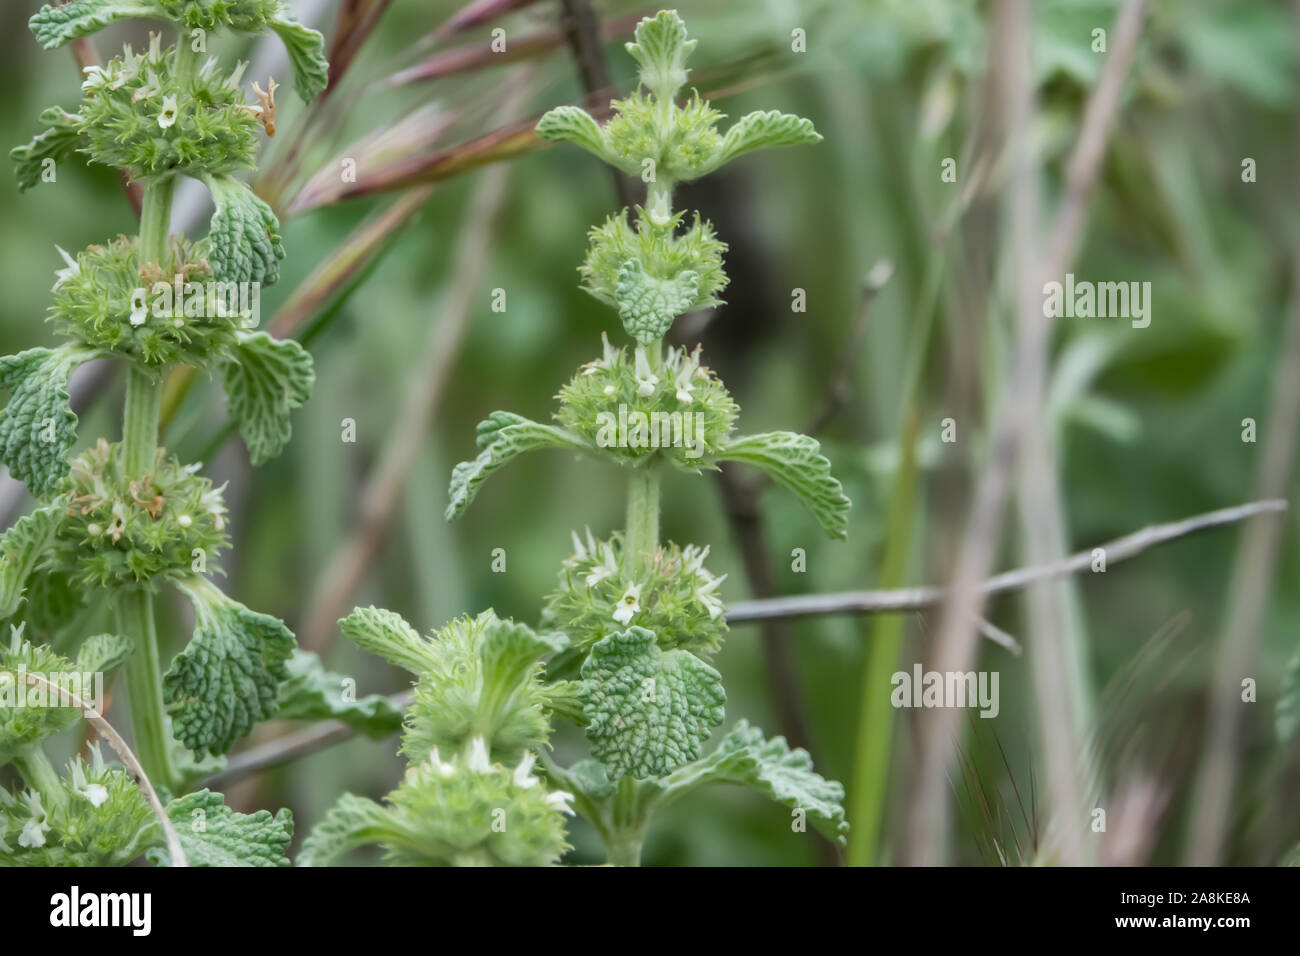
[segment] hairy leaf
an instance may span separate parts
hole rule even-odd
[[[295,90],[305,102],[310,100],[327,86],[329,67],[325,56],[323,36],[318,32],[303,25],[286,9],[282,8],[278,15],[268,24],[280,37],[286,48],[293,71]]]
[[[72,2],[59,5],[45,5],[28,20],[29,28],[44,49],[54,49],[73,40],[90,35],[114,22],[135,17],[160,17],[164,15],[156,3],[128,0],[72,0]]]
[[[675,10],[662,10],[653,18],[643,18],[636,27],[633,42],[625,43],[625,49],[638,61],[640,82],[661,100],[672,99],[686,82],[688,74],[685,63],[699,41],[687,38],[686,27]]]
[[[356,608],[345,618],[339,621],[339,627],[358,647],[418,676],[435,665],[437,658],[430,641],[426,640],[397,613],[372,606],[365,608]]]
[[[0,386],[10,391],[10,400],[0,415],[0,460],[36,495],[48,494],[68,470],[68,454],[75,443],[78,419],[70,406],[68,383],[72,370],[90,356],[77,346],[64,346],[57,349],[35,348],[13,355],[0,357]]]
[[[474,499],[481,484],[491,475],[517,456],[525,452],[547,447],[566,448],[578,451],[588,450],[587,445],[577,436],[566,430],[532,421],[510,412],[496,411],[478,425],[478,444],[485,448],[475,460],[456,464],[452,474],[446,518],[452,520],[462,515]]]
[[[318,655],[296,649],[287,664],[289,678],[281,687],[278,720],[340,720],[359,732],[373,738],[380,738],[397,731],[402,725],[402,713],[385,696],[373,694],[359,699],[355,698],[355,682],[338,674],[326,671]]]
[[[30,576],[53,545],[66,502],[58,501],[37,509],[21,518],[0,537],[0,619],[11,617],[18,608]]]
[[[278,618],[252,611],[224,595],[206,580],[194,579],[181,585],[196,606],[196,630],[187,648],[174,659],[164,679],[165,696],[176,737],[200,758],[207,753],[224,753],[257,722],[274,716],[278,707],[280,683],[288,678],[286,663],[296,645],[292,634]]]
[[[278,221],[270,206],[254,194],[248,186],[228,175],[221,174],[204,177],[214,201],[215,210],[208,231],[209,261],[215,280],[229,282],[255,282],[270,286],[279,279],[279,262],[284,256]]]
[[[717,459],[747,462],[759,468],[775,481],[794,493],[811,513],[830,537],[843,539],[847,537],[847,515],[851,503],[844,494],[840,482],[832,476],[830,461],[820,454],[820,444],[812,437],[790,432],[768,432],[729,440]]]
[[[611,149],[604,132],[595,119],[582,108],[566,105],[551,109],[541,117],[536,126],[537,135],[550,142],[570,142],[585,149],[603,161],[631,174],[640,169],[639,159],[622,159]]]
[[[811,756],[803,749],[790,750],[783,736],[765,740],[761,730],[741,720],[723,739],[709,756],[682,767],[659,782],[664,792],[663,801],[670,801],[703,784],[712,783],[732,783],[747,786],[790,808],[804,811],[817,829],[834,842],[845,845],[848,828],[843,808],[844,788],[840,783],[824,779],[814,771]]]
[[[692,309],[698,297],[699,287],[699,274],[692,270],[681,271],[670,279],[661,279],[646,274],[639,259],[629,259],[620,270],[615,290],[615,302],[625,328],[640,344],[647,345],[661,338],[668,330],[676,317]]]
[[[584,709],[588,722],[586,732],[594,754],[615,778],[627,775],[639,778],[659,777],[698,757],[703,743],[723,718],[726,697],[719,672],[690,653],[680,649],[662,652],[652,631],[633,626],[623,633],[614,633],[595,644],[582,668]]]
[[[259,810],[252,814],[237,813],[226,806],[222,795],[205,789],[170,801],[165,810],[175,829],[188,864],[194,867],[278,867],[291,865],[287,853],[293,834],[293,822],[290,810],[282,809],[273,816],[268,810]],[[171,866],[171,857],[164,846],[150,850],[147,855],[156,865]]]
[[[105,674],[123,665],[131,655],[134,643],[130,637],[118,634],[106,633],[88,637],[83,643],[78,653],[76,664],[81,673],[98,673]]]
[[[773,110],[751,112],[740,119],[729,129],[714,160],[708,165],[705,171],[711,171],[744,154],[761,148],[819,143],[822,139],[809,119]]]
[[[306,838],[296,862],[298,866],[309,867],[329,866],[350,850],[363,846],[378,844],[391,836],[394,830],[388,811],[376,801],[345,793]]]
[[[38,184],[41,180],[46,160],[51,159],[57,164],[70,157],[76,150],[82,129],[81,118],[76,114],[69,113],[56,106],[43,111],[38,118],[50,128],[38,134],[28,143],[11,149],[10,156],[15,165],[15,174],[19,190],[23,191]]]
[[[22,638],[20,626],[0,642],[0,765],[10,762],[28,746],[67,727],[80,717],[80,711],[68,702],[59,700],[56,692],[45,686],[28,684],[23,677],[27,674],[41,674],[62,689],[78,690],[54,675],[72,675],[75,670],[71,662],[51,650],[45,645],[32,643]]]
[[[223,382],[231,416],[237,421],[253,466],[260,466],[280,453],[292,435],[291,411],[305,403],[310,395],[315,376],[312,357],[298,342],[288,339],[276,339],[265,332],[240,333],[224,370]]]

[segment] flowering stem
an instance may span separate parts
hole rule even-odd
[[[145,772],[157,785],[171,788],[175,782],[166,723],[152,594],[142,588],[117,594],[115,604],[119,631],[133,640],[136,646],[125,666],[135,747]],[[123,424],[123,468],[129,477],[139,480],[153,471],[156,459],[163,379],[133,365],[128,368]],[[144,191],[140,237],[140,265],[164,262],[170,233],[170,214],[175,185],[175,177],[170,175],[148,183]]]
[[[658,549],[660,494],[658,471],[652,466],[634,469],[629,480],[626,520],[624,557],[626,574],[633,575]]]
[[[152,594],[144,589],[134,589],[117,595],[115,603],[117,627],[120,633],[132,636],[136,646],[124,667],[128,690],[135,750],[145,774],[156,786],[174,789],[177,781],[166,723],[162,689],[160,658],[157,641]]]

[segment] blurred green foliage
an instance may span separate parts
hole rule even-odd
[[[921,486],[910,582],[940,582],[949,564],[977,457],[1006,316],[986,308],[997,244],[990,193],[980,189],[954,230],[983,114],[988,5],[966,0],[695,0],[677,5],[701,44],[693,81],[709,92],[710,68],[748,59],[738,91],[716,102],[729,115],[770,107],[812,117],[825,143],[749,158],[681,196],[679,206],[701,208],[727,244],[731,286],[703,332],[704,360],[721,374],[741,407],[744,430],[799,429],[816,413],[851,332],[864,274],[881,257],[894,260],[896,273],[875,302],[849,400],[820,437],[853,503],[848,543],[829,542],[790,496],[766,495],[762,507],[781,594],[874,587],[880,569],[885,503],[894,469],[907,364],[933,293],[935,326],[920,369]],[[1141,331],[1118,319],[1060,319],[1055,330],[1053,413],[1073,546],[1090,546],[1142,526],[1249,500],[1262,446],[1241,442],[1242,418],[1264,423],[1291,289],[1297,206],[1295,47],[1288,5],[1268,0],[1155,0],[1073,270],[1079,278],[1153,283],[1153,323]],[[474,424],[499,407],[545,421],[555,392],[618,324],[614,313],[577,289],[587,230],[617,207],[611,180],[597,161],[574,150],[543,150],[514,159],[508,194],[465,341],[393,526],[353,603],[393,607],[425,631],[482,608],[534,622],[569,546],[569,531],[589,524],[599,537],[621,523],[623,486],[616,473],[557,452],[532,457],[495,478],[463,521],[443,522],[450,465],[474,454]],[[250,474],[238,442],[227,443],[208,466],[217,483],[229,478],[235,543],[225,562],[231,594],[297,625],[317,576],[358,518],[357,490],[391,432],[425,337],[440,319],[473,173],[445,183],[311,348],[317,362],[317,391],[294,419],[294,439],[283,457]],[[1079,582],[1095,687],[1132,676],[1135,687],[1106,717],[1106,779],[1142,772],[1159,778],[1170,800],[1154,861],[1178,862],[1206,710],[1206,687],[1240,532],[1230,529],[1177,542]],[[0,177],[0,287],[6,292],[0,352],[45,343],[42,324],[59,255],[134,229],[132,214],[111,171],[61,166],[58,181],[20,196],[11,177]],[[1271,708],[1300,627],[1296,519],[1290,515],[1258,666],[1259,698],[1246,725],[1233,863],[1273,863],[1300,838],[1294,807],[1300,762],[1274,745]],[[1002,671],[1002,713],[968,740],[971,764],[1000,814],[990,825],[956,773],[960,863],[997,862],[990,846],[1027,840],[1015,790],[1029,798],[1035,715],[1027,665],[985,641],[979,666]],[[1034,68],[1041,101],[1033,133],[1044,167],[1044,208],[1053,209],[1086,97],[1106,58],[1091,51],[1091,30],[1113,26],[1115,0],[1045,0],[1034,4]],[[790,832],[786,815],[755,797],[724,788],[674,806],[659,818],[644,851],[647,864],[806,864],[818,859],[812,836]],[[868,621],[839,617],[796,623],[795,658],[819,770],[849,780]],[[230,790],[231,805],[291,806],[303,835],[344,789],[377,797],[400,776],[395,743],[357,739]],[[45,104],[74,102],[78,77],[71,56],[42,54],[22,25],[37,3],[7,2],[0,11],[0,124],[23,142]],[[675,475],[664,486],[664,539],[709,544],[727,601],[748,597],[742,565],[714,482]],[[392,92],[372,91],[345,117],[344,143],[418,102],[458,111],[467,137],[484,131],[501,69]],[[284,275],[263,301],[263,320],[381,199],[317,209],[284,223]],[[715,662],[727,680],[729,714],[779,733],[756,628],[739,625]],[[370,80],[392,72],[389,60],[456,6],[397,0],[353,70]],[[225,419],[218,382],[202,379],[165,438],[183,458],[206,446]],[[531,78],[531,111],[582,99],[575,66],[562,47]],[[898,717],[884,860],[897,846],[911,761],[911,713]],[[335,639],[328,667],[357,677],[359,693],[402,690],[403,676]],[[115,401],[83,414],[82,437],[117,434]],[[553,26],[551,4],[506,19],[507,35]],[[1180,627],[1158,658],[1133,672],[1138,650],[1175,619]],[[902,666],[910,668],[936,616],[909,619]],[[1027,642],[1017,599],[992,605],[990,619]],[[595,835],[576,822],[572,861],[600,860]],[[632,82],[628,57],[609,56],[616,91]],[[941,419],[959,419],[958,443],[938,443]],[[296,104],[285,100],[280,136],[293,137]],[[599,5],[606,18],[645,10],[619,2]],[[958,183],[940,181],[943,158],[958,159]],[[807,549],[807,573],[791,570],[791,549]],[[507,573],[491,572],[492,549],[506,549]],[[507,289],[507,311],[491,311],[491,289]],[[356,444],[340,441],[342,419],[356,420]],[[792,29],[806,31],[807,53],[791,53]],[[790,311],[794,288],[807,291],[807,312]],[[1245,157],[1256,161],[1257,182],[1241,181]],[[142,45],[137,28],[110,33]],[[1019,563],[1009,543],[998,566]],[[487,43],[486,26],[462,39]]]

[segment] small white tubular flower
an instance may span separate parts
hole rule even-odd
[[[102,806],[108,799],[108,789],[99,783],[89,783],[86,776],[83,762],[78,758],[71,765],[71,775],[75,791],[85,798],[96,808]]]
[[[147,290],[141,287],[133,290],[131,301],[131,313],[129,319],[130,324],[135,328],[145,323],[148,315]]]
[[[226,510],[221,496],[228,482],[217,488],[211,489],[203,494],[200,499],[200,506],[206,513],[212,517],[214,530],[219,531],[224,530],[226,525]]]
[[[614,553],[610,544],[603,542],[599,546],[601,561],[585,577],[585,583],[588,588],[593,587],[602,581],[617,574],[618,569]]]
[[[708,580],[696,587],[693,595],[695,599],[703,605],[707,611],[711,620],[715,620],[724,612],[724,606],[720,598],[714,593],[728,575],[724,574],[716,578],[710,577]]]
[[[163,58],[163,53],[161,44],[162,38],[161,33],[156,33],[151,31],[149,35],[150,42],[149,51],[147,56],[148,62],[158,64],[162,62]]]
[[[490,773],[492,769],[485,741],[482,736],[477,736],[471,741],[466,764],[469,770],[479,773]]]
[[[208,80],[215,74],[218,63],[218,59],[214,56],[210,56],[200,68],[197,75],[200,80]]]
[[[188,528],[192,526],[193,520],[189,514],[180,514],[176,520],[178,525],[183,528]]]
[[[159,127],[165,129],[171,127],[176,121],[178,114],[178,107],[176,97],[174,94],[165,98],[163,102],[163,108],[158,118],[158,123]]]
[[[146,82],[132,93],[132,102],[144,99],[151,99],[153,96],[162,92],[160,79],[151,67],[147,72]]]
[[[606,333],[602,332],[602,358],[588,363],[584,367],[582,375],[591,375],[601,371],[610,371],[616,366],[620,351],[614,348],[609,341]]]
[[[707,545],[701,549],[694,545],[689,545],[682,550],[683,569],[685,573],[708,578],[712,576],[703,568],[703,562],[708,555],[711,547]]]
[[[589,552],[585,546],[583,541],[578,535],[576,530],[571,530],[571,539],[574,546],[574,557],[578,560],[586,560],[589,556]]]
[[[239,61],[235,68],[225,82],[225,86],[231,91],[238,91],[242,84],[242,77],[248,65],[248,61]]]
[[[626,626],[635,614],[640,611],[639,599],[642,587],[638,584],[630,584],[618,603],[617,607],[612,615],[615,621],[622,625]]]
[[[79,263],[72,257],[61,247],[56,244],[56,248],[65,263],[65,268],[56,270],[56,282],[50,291],[57,291],[65,281],[75,276],[79,275]]]
[[[455,764],[443,762],[440,757],[439,748],[435,746],[430,750],[429,760],[434,769],[444,778],[452,777],[455,773],[456,769]]]
[[[47,819],[47,815],[41,804],[40,794],[36,791],[28,791],[25,796],[31,815],[30,819],[24,824],[18,840],[20,846],[31,849],[42,847],[46,843],[45,832],[50,829]]]
[[[114,503],[112,510],[113,519],[106,531],[115,543],[119,541],[125,530],[125,509],[123,503],[119,501]]]
[[[650,368],[646,352],[644,347],[638,346],[635,351],[635,369],[634,376],[637,383],[637,394],[642,397],[648,397],[654,394],[656,387],[659,383],[659,379]]]
[[[574,815],[574,812],[570,805],[574,798],[574,794],[564,791],[551,791],[547,796],[545,800],[546,804],[550,807],[568,815]]]
[[[525,789],[535,786],[539,781],[537,777],[531,775],[531,770],[535,762],[533,754],[526,751],[513,773],[513,780],[516,785]]]
[[[676,373],[674,380],[674,386],[677,400],[685,404],[693,403],[694,380],[700,368],[699,363],[700,348],[698,345],[694,352],[683,356],[680,369]]]
[[[134,78],[138,72],[139,58],[134,55],[131,44],[125,44],[122,61],[113,78],[107,85],[107,89],[116,90]]]
[[[81,85],[81,89],[86,92],[94,91],[104,86],[108,82],[108,77],[100,65],[92,65],[83,68],[83,74],[86,76]]]

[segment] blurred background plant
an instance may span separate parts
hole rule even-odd
[[[994,572],[1095,545],[1146,525],[1292,491],[1295,325],[1297,223],[1296,42],[1291,9],[1274,1],[709,0],[676,5],[701,43],[690,81],[732,116],[762,106],[810,116],[826,139],[817,149],[766,153],[684,192],[729,241],[727,305],[681,324],[730,386],[752,428],[812,426],[854,503],[849,544],[827,542],[794,501],[726,472],[709,498],[665,491],[664,539],[710,541],[726,600],[947,582],[960,558],[972,502],[1024,341],[1015,296],[1035,271],[1015,250],[1017,185],[1040,204],[1045,254],[1083,280],[1152,282],[1151,327],[1110,319],[1059,319],[1050,326],[1028,461],[1049,464],[1022,477],[985,558]],[[334,621],[357,603],[391,607],[426,630],[483,607],[533,622],[579,515],[602,534],[623,517],[618,482],[590,482],[567,455],[538,456],[496,478],[492,496],[454,526],[443,521],[448,476],[487,413],[504,406],[543,420],[555,371],[589,359],[610,314],[576,287],[587,229],[641,191],[576,151],[544,149],[530,129],[545,108],[574,101],[598,112],[633,83],[627,57],[604,55],[657,7],[615,2],[303,0],[293,10],[327,37],[332,86],[308,109],[285,97],[255,187],[279,212],[292,256],[261,308],[276,335],[300,337],[316,357],[317,387],[284,457],[253,473],[233,445],[217,383],[197,376],[168,384],[166,445],[229,483],[234,543],[225,564],[230,594],[280,617],[363,692],[403,692],[405,677],[339,641]],[[852,863],[943,860],[1000,865],[1069,858],[1072,845],[1048,840],[1054,808],[1108,809],[1106,834],[1084,828],[1077,851],[1098,862],[1280,862],[1300,839],[1296,742],[1279,743],[1276,710],[1300,625],[1295,520],[1289,513],[1173,542],[1053,590],[1047,603],[998,596],[983,609],[987,633],[1014,636],[1026,653],[983,639],[970,666],[1001,672],[1001,712],[994,721],[955,719],[954,760],[934,750],[933,715],[888,706],[888,673],[941,659],[950,625],[940,611],[740,623],[718,659],[735,711],[811,750],[821,771],[848,784]],[[72,249],[135,229],[132,203],[110,170],[86,169],[43,188],[38,202],[1,176],[0,285],[7,291],[0,352],[36,345],[58,257],[51,238]],[[232,807],[292,806],[300,839],[343,790],[379,797],[402,771],[389,744],[281,724],[262,728],[221,780]],[[827,847],[742,791],[716,790],[665,812],[643,854],[647,864],[834,862]],[[79,45],[73,57],[41,55],[24,25],[35,3],[4,4],[2,119],[19,130],[48,102],[73,102],[81,64],[113,52]],[[90,367],[74,380],[87,435],[115,433],[113,381]],[[919,837],[917,786],[951,808],[952,839]],[[1078,148],[1111,70],[1115,110],[1090,158]],[[249,76],[289,73],[272,43],[231,51],[254,61]],[[202,191],[179,197],[173,228],[200,230]],[[600,859],[594,835],[577,823],[571,862]],[[23,507],[21,487],[7,480],[0,493],[6,525]],[[134,23],[101,35],[144,46],[148,26]],[[1034,691],[1068,676],[1062,708]],[[1258,681],[1258,703],[1235,701],[1242,676]],[[1244,418],[1258,422],[1258,443],[1242,441]],[[506,572],[493,572],[493,549],[505,549]],[[1046,499],[1048,521],[1028,520]]]

